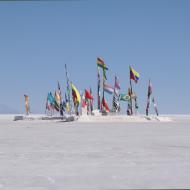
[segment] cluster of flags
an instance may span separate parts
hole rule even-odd
[[[101,109],[102,111],[102,107],[107,109],[105,110],[108,111],[108,104],[107,104],[105,99],[104,92],[109,93],[107,94],[113,95],[112,111],[115,112],[119,112],[120,110],[120,101],[128,101],[129,103],[130,111],[131,109],[130,114],[132,114],[132,100],[135,100],[135,107],[138,108],[137,103],[137,97],[134,93],[133,94],[131,81],[133,81],[137,84],[140,77],[140,74],[134,69],[132,67],[128,68],[130,69],[130,83],[131,87],[128,93],[124,94],[120,93],[120,89],[121,89],[118,77],[116,75],[115,78],[115,82],[114,87],[105,81],[107,80],[106,72],[108,69],[107,65],[105,63],[102,58],[97,58],[98,74],[98,109],[100,109],[100,69],[98,68],[101,68],[103,72],[103,95]]]
[[[111,95],[113,94],[113,98],[112,109],[113,112],[119,112],[120,110],[120,101],[126,101],[131,102],[130,108],[132,114],[132,99],[135,99],[135,105],[137,105],[137,100],[136,102],[137,97],[134,98],[134,94],[132,91],[132,87],[131,85],[130,93],[126,94],[121,94],[120,91],[121,87],[120,86],[119,80],[117,76],[115,76],[115,82],[114,87],[106,82],[107,79],[106,72],[108,69],[107,65],[105,64],[104,60],[98,57],[97,59],[98,73],[98,93],[97,91],[98,97],[98,109],[101,109],[105,108],[108,113],[110,110],[107,103],[105,99],[104,92],[105,92]],[[135,70],[131,67],[130,68],[130,85],[132,80],[136,83],[137,83],[140,77],[140,74]],[[103,92],[102,103],[100,100],[100,68],[102,69],[103,73]]]
[[[140,75],[135,69],[130,66],[129,68],[130,74],[130,87],[127,93],[121,93],[121,87],[118,76],[115,76],[114,86],[113,86],[107,82],[107,78],[106,73],[109,70],[103,59],[97,57],[97,97],[98,109],[103,113],[104,111],[109,112],[116,112],[114,113],[120,112],[120,101],[128,102],[128,107],[127,111],[128,115],[132,115],[134,113],[133,111],[134,107],[136,110],[138,109],[137,98],[136,94],[133,92],[132,85],[132,81],[134,81],[136,85],[139,81]],[[82,108],[87,107],[87,114],[92,114],[93,108],[94,97],[93,97],[91,88],[85,90],[82,96],[76,87],[73,83],[69,81],[66,64],[65,64],[67,88],[65,95],[65,100],[62,99],[61,87],[58,81],[58,89],[53,96],[51,92],[48,93],[46,104],[46,110],[55,112],[53,110],[59,111],[61,116],[65,110],[67,113],[71,113],[72,108],[70,94],[71,92],[75,113],[77,115],[79,115],[79,106],[82,102]],[[151,102],[152,89],[152,85],[150,81],[149,81],[147,102],[146,113],[148,115]],[[104,92],[113,96],[112,109],[110,109],[108,104],[106,101]],[[152,98],[152,102],[157,115],[158,115],[158,111],[156,103],[154,98]],[[101,97],[101,77],[100,73],[102,70],[102,100]],[[133,104],[134,101],[134,106]]]

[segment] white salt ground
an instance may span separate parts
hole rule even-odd
[[[31,121],[12,121],[13,116],[0,116],[0,189],[7,190],[58,190],[69,189],[73,190],[78,189],[86,190],[93,189],[129,189],[136,188],[140,189],[157,188],[168,188],[172,189],[177,188],[190,188],[190,116],[167,116],[172,118],[173,122],[157,122],[101,123],[89,123],[75,122],[67,123],[52,121],[41,121],[37,120]]]

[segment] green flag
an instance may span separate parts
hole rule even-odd
[[[129,101],[130,100],[130,96],[126,94],[120,94],[120,101]]]

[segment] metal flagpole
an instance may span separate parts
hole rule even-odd
[[[71,114],[71,105],[70,92],[69,80],[67,70],[67,65],[65,64],[66,77],[67,81],[67,94],[69,105],[69,114]]]
[[[101,105],[100,101],[101,103],[100,96],[100,70],[98,66],[97,67],[97,76],[98,80],[97,89],[97,94],[98,106],[98,110],[100,110],[100,103]]]
[[[130,92],[130,96],[131,110],[131,115],[133,115],[133,111],[132,98],[132,94],[133,92],[132,87],[131,74],[131,67],[129,67],[130,73],[130,90],[131,88]]]

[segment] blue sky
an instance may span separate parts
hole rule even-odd
[[[160,0],[149,1],[105,0],[94,1],[88,0],[77,1],[15,2],[0,2],[0,86],[1,90],[0,97],[0,104],[4,104],[13,108],[20,112],[24,112],[24,94],[29,94],[31,101],[31,111],[34,113],[44,113],[46,97],[48,91],[55,91],[59,79],[64,93],[66,88],[64,64],[66,63],[69,71],[70,77],[74,84],[81,90],[91,86],[96,98],[97,83],[96,68],[96,59],[98,56],[104,59],[109,68],[108,77],[108,82],[113,83],[115,73],[120,79],[122,92],[126,92],[129,85],[129,65],[133,66],[141,75],[140,81],[134,88],[139,97],[140,112],[144,113],[146,103],[147,87],[148,79],[151,78],[154,88],[154,92],[160,113],[173,113],[190,114],[190,90],[189,86],[190,78],[189,74],[190,66],[190,1]],[[122,104],[123,109],[126,110],[126,104]],[[109,95],[105,96],[109,99]]]

